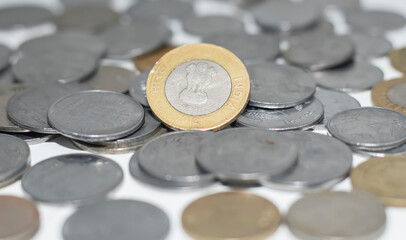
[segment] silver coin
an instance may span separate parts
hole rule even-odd
[[[324,109],[324,118],[322,124],[326,125],[328,121],[329,120],[336,114],[345,110],[357,108],[361,106],[359,102],[356,99],[345,93],[327,90],[321,89],[317,89],[315,96],[323,105]]]
[[[406,144],[403,144],[399,146],[391,149],[385,150],[361,149],[354,147],[351,148],[353,152],[368,156],[378,157],[382,157],[394,155],[406,155]]]
[[[138,75],[135,78],[132,82],[130,86],[129,92],[132,98],[136,101],[143,105],[145,107],[149,107],[149,104],[146,95],[146,85],[148,78],[150,70],[149,70],[142,72]]]
[[[68,218],[63,227],[62,235],[65,240],[109,240],[113,239],[118,240],[140,239],[145,240],[164,240],[168,234],[170,227],[169,217],[160,209],[155,206],[145,202],[130,200],[109,200],[99,202],[91,205],[83,206]]]
[[[152,51],[158,48],[168,41],[171,36],[171,33],[165,25],[159,21],[153,20],[144,20],[135,22],[129,25],[117,25],[113,26],[99,34],[100,38],[107,44],[107,55],[111,58],[128,59],[133,58]]]
[[[214,34],[227,33],[231,32],[234,33],[243,33],[245,30],[244,23],[240,20],[234,17],[224,16],[208,16],[192,17],[188,18],[183,21],[183,28],[187,33],[201,37],[209,36]]]
[[[13,182],[22,176],[24,172],[30,165],[30,150],[26,142],[16,137],[4,134],[0,134],[0,187],[3,187]]]
[[[129,8],[128,12],[131,17],[135,19],[158,18],[164,18],[165,20],[176,19],[183,19],[187,17],[195,15],[194,6],[190,3],[186,1],[172,0],[160,0],[158,1],[141,1]]]
[[[247,69],[250,76],[251,84],[251,88],[249,105],[257,107],[273,109],[286,108],[296,106],[311,99],[315,91],[316,86],[311,76],[301,69],[285,65],[280,65],[273,63],[259,63],[257,64],[247,65]]]
[[[376,36],[376,37],[363,34],[354,34],[354,33],[347,36],[352,40],[356,50],[356,59],[362,61],[370,60],[376,58],[385,56],[389,54],[392,49],[392,43],[387,40],[383,37]]]
[[[75,93],[65,97],[61,98],[50,107],[48,113],[48,121],[50,125],[63,135],[70,138],[87,142],[96,142],[112,140],[124,137],[134,132],[141,127],[144,121],[144,111],[141,105],[137,103],[127,96],[119,93],[99,90],[92,90],[83,92]]]
[[[387,95],[387,96],[390,101],[391,102],[399,106],[404,107],[406,108],[406,84],[404,83],[400,83],[402,84],[399,84],[394,87],[392,87],[388,90]]]
[[[317,10],[313,5],[306,2],[305,1],[297,2],[281,0],[275,0],[273,1],[267,1],[252,8],[251,11],[259,25],[267,29],[282,31],[292,31],[304,29],[316,24],[321,16]]]
[[[54,102],[60,98],[75,92],[89,90],[90,88],[86,86],[72,83],[68,84],[52,83],[46,83],[31,87],[14,95],[8,102],[7,107],[7,115],[11,122],[22,128],[30,130],[34,132],[50,134],[57,134],[58,132],[49,126],[47,119],[47,113],[49,108]]]
[[[49,21],[52,17],[52,13],[48,9],[32,5],[34,6],[13,6],[0,9],[0,29],[6,30],[19,27],[29,27],[33,26]]]
[[[389,149],[400,145],[406,142],[406,116],[393,110],[375,107],[364,107],[344,111],[335,115],[330,120],[327,125],[328,130],[333,136],[350,145],[360,148],[368,148]]]
[[[299,147],[299,151],[297,163],[287,171],[278,175],[264,178],[260,180],[261,184],[268,187],[286,190],[299,190],[304,191],[325,188],[329,188],[346,178],[352,166],[352,153],[349,147],[343,143],[331,137],[309,132],[288,132],[290,133],[283,133],[292,138],[295,143]]]
[[[321,192],[307,195],[293,204],[290,209],[286,218],[287,224],[292,233],[297,237],[304,240],[339,239],[363,240],[368,239],[378,239],[385,229],[386,221],[386,215],[384,206],[374,197],[360,192]]]
[[[9,64],[10,59],[11,51],[8,47],[5,46],[0,44],[0,71],[3,71]]]
[[[214,134],[205,138],[202,142],[196,154],[197,163],[204,169],[213,174],[222,181],[240,183],[256,183],[261,177],[276,175],[285,171],[296,163],[298,152],[296,144],[288,137],[276,132],[245,128],[232,128]],[[250,143],[247,149],[247,143]]]
[[[123,172],[118,164],[111,160],[105,157],[88,154],[69,154],[67,155],[62,155],[50,158],[40,162],[29,169],[22,178],[22,188],[33,198],[39,201],[51,203],[65,203],[69,202],[80,203],[97,200],[104,197],[118,186],[121,182],[123,178]]]
[[[367,90],[371,88],[375,85],[383,80],[384,76],[382,71],[378,68],[368,63],[358,62],[354,62],[339,67],[321,71],[311,72],[315,80],[317,85],[323,88],[339,91],[346,92],[352,92],[363,91]]]
[[[224,47],[232,52],[245,63],[256,62],[262,62],[274,60],[278,56],[280,52],[279,45],[279,41],[277,37],[269,34],[264,34],[254,35],[243,33],[220,33],[209,36],[203,38],[203,42],[213,44]]]
[[[322,103],[315,99],[292,108],[274,110],[251,107],[247,107],[243,113],[238,117],[235,123],[238,126],[258,128],[278,131],[299,130],[305,130],[320,122],[323,118],[324,112]]]
[[[12,133],[11,135],[15,137],[19,138],[23,140],[29,145],[33,145],[43,143],[53,139],[57,137],[59,135],[54,135],[44,134],[32,132],[27,132],[25,133]]]
[[[306,37],[294,42],[289,46],[288,50],[283,53],[285,60],[291,64],[308,69],[312,71],[322,70],[334,67],[342,64],[352,59],[355,53],[355,49],[351,41],[347,37],[339,36],[330,36],[316,37],[310,36],[312,37]]]

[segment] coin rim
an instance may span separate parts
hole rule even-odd
[[[383,81],[375,85],[371,90],[371,97],[373,105],[380,107],[382,107],[394,110],[401,113],[406,114],[406,108],[396,104],[391,101],[388,97],[388,91],[392,88],[403,83],[406,83],[406,77],[401,77],[403,78],[396,78],[391,80]]]

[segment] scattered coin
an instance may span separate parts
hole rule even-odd
[[[68,218],[63,227],[63,238],[67,240],[78,240],[82,239],[93,240],[112,240],[110,239],[121,240],[134,239],[135,235],[137,239],[150,240],[165,239],[168,234],[170,226],[168,216],[160,209],[148,203],[134,200],[106,200],[91,205],[83,206]]]
[[[26,27],[30,27],[44,23],[52,19],[52,13],[47,9],[42,7],[36,6],[27,6],[12,6],[0,9],[0,29],[7,30],[20,27],[22,28]]]
[[[150,70],[145,70],[147,71],[142,72],[138,75],[135,78],[132,82],[130,86],[129,92],[131,97],[136,101],[145,107],[150,107],[147,99],[146,92],[146,86]]]
[[[11,50],[7,47],[3,45],[0,44],[0,71],[2,71],[6,68],[8,67],[10,60]]]
[[[70,154],[53,157],[45,160],[35,165],[26,172],[22,179],[22,187],[31,197],[39,201],[51,203],[64,203],[68,202],[79,203],[94,201],[104,197],[118,186],[121,182],[123,178],[123,172],[118,164],[111,160],[105,157],[87,154]]]
[[[275,232],[279,226],[281,221],[281,216],[276,206],[271,202],[266,199],[256,195],[245,192],[223,192],[206,196],[196,200],[186,207],[182,216],[182,224],[185,231],[192,237],[197,240],[210,239],[222,240],[231,239],[245,240],[252,239],[258,240],[267,238]]]
[[[215,34],[232,32],[233,33],[242,33],[246,30],[244,24],[240,19],[234,17],[226,16],[214,15],[212,16],[196,16],[187,18],[183,22],[183,29],[188,33],[200,37],[204,38],[205,36],[209,36]]]
[[[355,47],[356,53],[355,58],[360,61],[367,61],[376,58],[382,57],[387,55],[391,52],[392,48],[392,43],[387,40],[383,37],[366,35],[367,34],[357,34],[353,33],[348,35],[351,40],[352,40]]]
[[[397,78],[399,79],[394,79],[387,81],[383,81],[377,84],[373,87],[371,91],[371,95],[372,101],[375,106],[387,108],[406,114],[406,95],[405,97],[406,89],[406,78]]]
[[[156,116],[165,124],[174,129],[183,130],[218,130],[230,124],[244,109],[248,101],[249,92],[250,88],[249,77],[244,65],[234,54],[223,48],[209,44],[194,44],[176,48],[168,53],[157,62],[149,75],[147,85],[147,97],[149,105]]]
[[[287,225],[293,234],[300,239],[306,240],[329,239],[378,239],[384,231],[386,223],[386,215],[385,210],[381,203],[372,196],[358,192],[321,192],[319,193],[306,195],[291,206],[286,218]]]
[[[390,60],[393,67],[397,70],[403,73],[406,73],[406,47],[401,49],[393,50],[390,54]]]
[[[29,145],[33,145],[43,143],[48,141],[52,139],[57,137],[59,135],[40,134],[41,133],[29,132],[25,132],[21,133],[12,133],[11,135],[15,137],[19,138],[23,140]]]
[[[135,19],[159,18],[163,18],[164,20],[179,19],[183,19],[195,15],[194,9],[194,5],[189,2],[185,1],[175,0],[160,0],[158,1],[141,1],[129,8],[128,12],[131,17]]]
[[[163,46],[157,50],[150,52],[134,58],[134,62],[137,69],[141,72],[143,72],[151,69],[158,60],[164,55],[168,52],[176,48],[175,46]]]

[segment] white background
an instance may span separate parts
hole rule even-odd
[[[192,201],[202,196],[221,191],[231,190],[219,184],[200,190],[189,192],[173,192],[155,188],[143,184],[131,177],[128,167],[131,154],[106,155],[120,164],[125,174],[124,181],[110,197],[114,199],[134,199],[146,201],[160,207],[169,215],[171,222],[171,229],[168,239],[173,240],[191,239],[184,232],[181,225],[181,215],[184,208]],[[75,207],[70,205],[56,205],[37,203],[40,212],[41,226],[34,240],[62,240],[61,231],[64,221],[75,211]],[[60,137],[52,142],[31,146],[31,156],[33,165],[47,158],[68,153],[82,152],[71,145],[66,139]],[[388,207],[387,212],[387,228],[381,239],[391,240],[406,239],[405,221],[406,217],[406,208],[396,208]],[[276,204],[282,214],[286,214],[292,203],[302,196],[298,193],[286,192],[262,188],[253,188],[245,190],[265,197]],[[363,0],[364,6],[368,9],[381,9],[390,10],[406,16],[406,0]],[[0,32],[0,42],[15,48],[28,35],[20,31]],[[59,8],[56,0],[0,0],[0,6],[30,2],[36,4],[48,6],[55,11]],[[385,79],[389,79],[401,76],[402,75],[391,67],[388,58],[381,58],[372,62],[385,72]],[[406,28],[388,34],[388,38],[393,44],[395,48],[406,46]],[[22,190],[20,181],[0,190],[0,194],[7,194],[29,198]],[[295,239],[283,223],[270,239]],[[362,106],[371,106],[370,92],[362,92],[351,95],[359,100]],[[352,189],[349,178],[334,187],[334,190],[341,190],[348,191]],[[34,29],[33,34],[49,31],[53,27],[49,25]],[[359,155],[354,155],[354,167],[367,159]],[[119,10],[123,8],[128,1],[122,0],[123,5],[119,5]]]

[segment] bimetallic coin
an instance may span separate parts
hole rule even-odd
[[[387,108],[406,114],[406,78],[400,78],[387,81],[383,81],[377,84],[373,87],[371,91],[371,95],[372,101],[375,106]]]
[[[242,112],[248,101],[249,92],[250,88],[249,77],[244,65],[234,54],[223,48],[209,44],[195,44],[176,48],[168,53],[157,62],[149,75],[147,83],[147,97],[149,105],[156,116],[165,124],[174,129],[181,130],[218,130],[227,126]]]
[[[12,133],[11,135],[15,137],[19,138],[23,140],[29,145],[33,145],[43,143],[48,141],[57,137],[59,135],[51,135],[38,133],[32,132],[25,132],[23,133]]]
[[[130,86],[129,92],[131,97],[136,101],[145,107],[149,107],[149,105],[146,94],[146,86],[150,70],[145,70],[147,71],[142,72],[138,75],[135,78],[132,82]]]
[[[280,65],[273,63],[259,63],[257,64],[247,65],[247,69],[251,80],[251,88],[249,105],[251,106],[265,108],[274,109],[294,107],[311,99],[315,91],[316,86],[311,76],[302,70],[298,68],[285,65]]]
[[[4,30],[8,30],[13,28],[24,27],[30,27],[44,23],[48,21],[52,18],[52,13],[48,9],[37,6],[31,6],[13,6],[0,9],[0,29]]]
[[[118,186],[121,182],[123,178],[123,172],[118,164],[107,158],[99,156],[87,154],[70,154],[53,157],[45,160],[35,165],[26,172],[22,179],[22,187],[30,196],[39,201],[51,203],[64,203],[69,202],[80,203],[97,200],[104,197]]]
[[[0,71],[3,71],[9,64],[10,60],[11,50],[7,47],[3,45],[0,44]]]
[[[266,239],[276,231],[281,222],[281,217],[277,208],[273,203],[266,199],[256,195],[241,191],[242,192],[226,192],[209,195],[196,200],[186,207],[182,215],[182,224],[184,229],[193,239],[200,240],[212,239],[213,240],[224,240],[228,239],[243,240],[255,240]]]
[[[382,57],[387,55],[391,52],[392,48],[392,43],[387,40],[383,37],[373,36],[362,34],[357,34],[353,33],[348,35],[351,40],[352,40],[355,47],[356,54],[355,58],[360,61],[367,61],[376,58]]]
[[[406,72],[406,48],[400,48],[402,49],[393,50],[390,54],[390,60],[393,67],[397,70],[404,73]]]
[[[48,114],[48,120],[50,125],[63,135],[73,139],[89,142],[98,142],[118,139],[131,134],[141,127],[144,121],[144,111],[141,105],[137,103],[127,96],[122,94],[108,91],[96,90],[75,93],[57,100],[49,109]]]
[[[6,240],[24,240],[31,239],[36,233],[38,229],[40,224],[39,213],[37,207],[29,200],[13,196],[1,195],[0,198],[0,222],[2,227],[0,229],[0,238]]]
[[[201,37],[209,36],[214,34],[225,33],[243,33],[245,30],[244,23],[239,19],[234,17],[226,16],[202,16],[198,17],[196,16],[188,18],[183,20],[183,28],[187,33]]]
[[[168,52],[176,48],[175,46],[163,46],[157,50],[150,52],[134,58],[134,63],[137,69],[141,72],[143,72],[151,69],[158,60],[164,55]]]
[[[151,18],[162,18],[165,20],[179,19],[183,19],[189,16],[195,16],[194,6],[191,2],[176,0],[160,0],[158,1],[141,1],[129,8],[128,12],[131,17],[136,20],[139,20]]]
[[[385,229],[386,221],[386,216],[385,209],[379,201],[372,196],[359,192],[321,192],[307,195],[293,204],[288,213],[286,219],[287,224],[292,233],[300,239],[307,240],[336,239],[350,239],[355,240],[378,239]]]
[[[109,200],[100,202],[82,207],[68,218],[63,227],[62,235],[65,240],[109,240],[113,239],[118,240],[138,239],[147,240],[157,240],[165,239],[170,229],[170,224],[168,216],[160,209],[148,203],[134,200]]]

